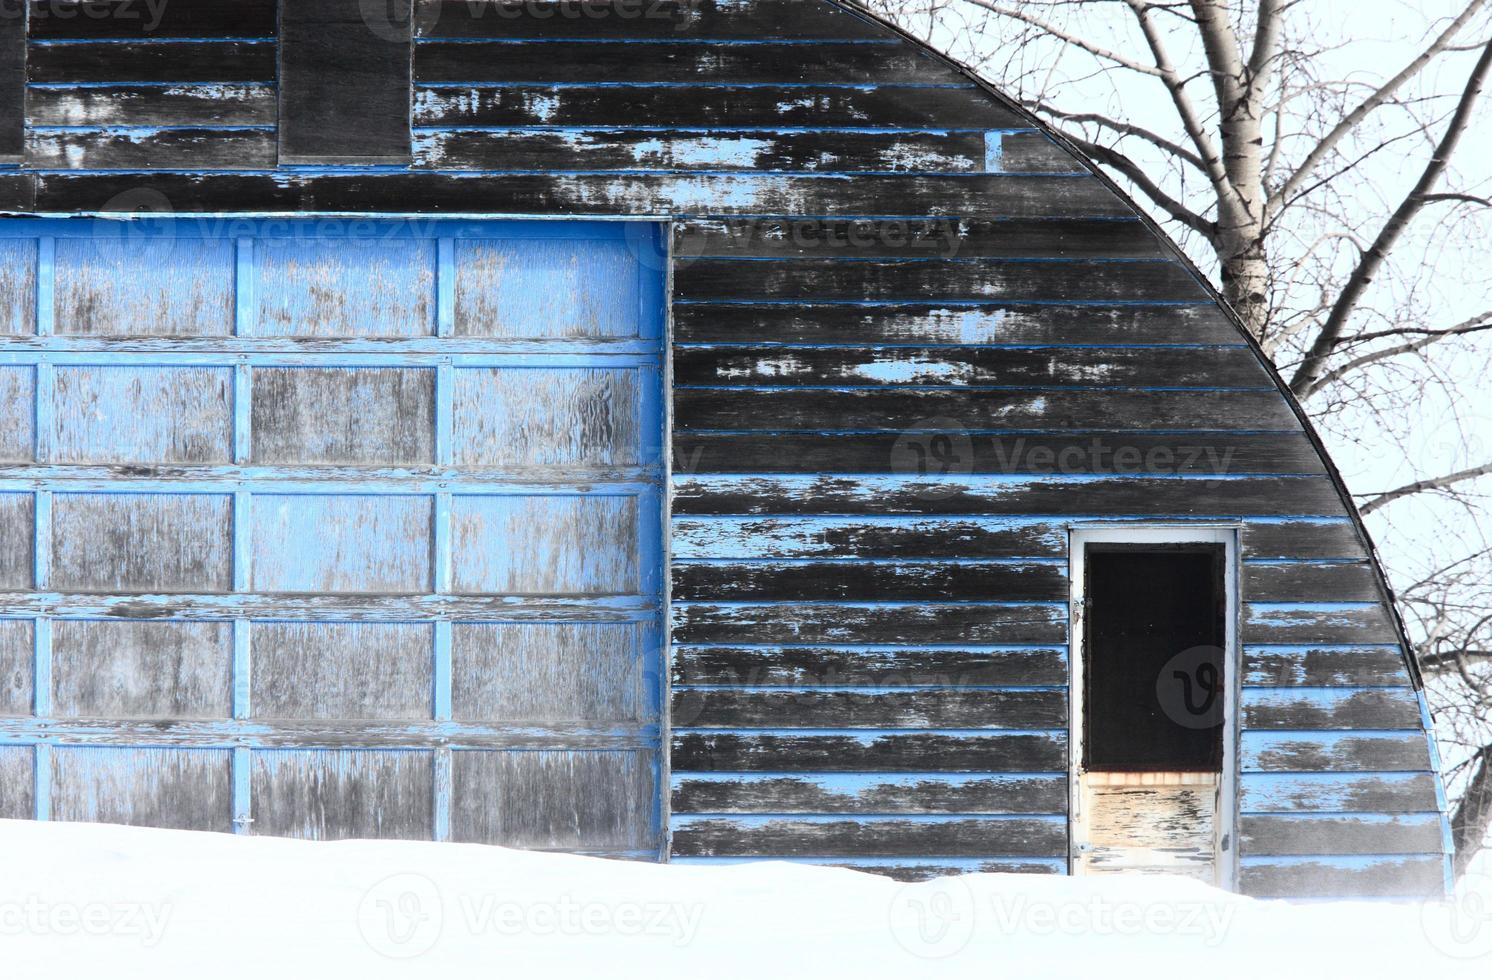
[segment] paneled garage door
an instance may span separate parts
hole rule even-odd
[[[661,848],[659,763],[662,557],[662,274],[655,226],[617,223],[200,219],[141,222],[66,220],[0,222],[0,817],[101,821],[314,838],[380,837],[449,839],[649,857]]]

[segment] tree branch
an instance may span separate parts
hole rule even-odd
[[[1423,331],[1424,335],[1416,340],[1373,351],[1350,360],[1324,374],[1299,396],[1304,400],[1323,388],[1358,369],[1383,360],[1420,350],[1449,337],[1492,329],[1492,310],[1451,327],[1436,331]],[[1343,343],[1365,340],[1375,336],[1384,336],[1388,331],[1359,338],[1350,338]]]
[[[1117,150],[1074,136],[1070,133],[1064,133],[1071,142],[1090,157],[1117,170],[1132,182],[1149,198],[1173,219],[1204,236],[1210,243],[1214,238],[1217,228],[1216,224],[1202,217],[1168,194],[1138,165]]]
[[[1166,152],[1191,164],[1205,173],[1206,169],[1204,162],[1194,152],[1179,144],[1147,129],[1134,124],[1116,120],[1104,115],[1090,112],[1070,113],[1038,100],[1023,100],[1028,108],[1068,123],[1092,123],[1122,135],[1139,138]]]
[[[1291,379],[1290,388],[1300,398],[1311,390],[1325,370],[1325,360],[1338,345],[1347,321],[1365,291],[1412,219],[1424,206],[1426,197],[1442,175],[1471,118],[1472,110],[1480,95],[1492,62],[1492,39],[1484,45],[1446,130],[1414,187],[1395,210],[1352,272],[1305,358]]]
[[[1491,747],[1482,747],[1473,757],[1475,768],[1469,778],[1459,803],[1451,816],[1452,841],[1455,848],[1454,873],[1458,879],[1466,872],[1472,860],[1484,846],[1488,832],[1492,827],[1492,754]]]
[[[1007,17],[1035,28],[1064,43],[1119,66],[1142,74],[1159,77],[1161,70],[1130,58],[1112,50],[1096,45],[1053,24],[1016,8],[1004,7],[988,0],[965,0],[963,1],[1001,16]]]
[[[1413,494],[1431,490],[1444,489],[1453,485],[1485,475],[1492,472],[1492,462],[1483,465],[1434,478],[1414,482],[1376,496],[1358,508],[1361,514],[1366,515],[1394,501]]]
[[[1267,203],[1270,210],[1278,209],[1280,203],[1293,196],[1295,192],[1327,155],[1361,123],[1369,114],[1392,98],[1393,94],[1428,65],[1438,55],[1450,49],[1450,42],[1481,8],[1485,6],[1486,0],[1471,0],[1466,7],[1436,39],[1431,45],[1395,75],[1379,87],[1343,118],[1315,145],[1292,175],[1283,182],[1270,197]]]

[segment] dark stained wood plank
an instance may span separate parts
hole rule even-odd
[[[402,164],[410,160],[410,62],[411,0],[367,6],[358,0],[286,0],[281,4],[280,49],[280,157],[282,163],[323,164]]]
[[[1254,685],[1331,687],[1336,686],[1412,686],[1402,653],[1397,647],[1325,648],[1299,647],[1248,647],[1244,652],[1244,683]]]
[[[1438,854],[1424,857],[1386,857],[1363,864],[1347,864],[1318,860],[1246,861],[1240,869],[1240,890],[1246,895],[1259,898],[1338,898],[1387,897],[1420,898],[1440,895],[1444,889],[1444,861]]]
[[[1365,563],[1306,563],[1262,564],[1250,562],[1243,565],[1242,586],[1244,596],[1253,601],[1375,601],[1383,598],[1372,565]]]
[[[225,37],[240,38],[275,37],[277,0],[169,0],[148,4],[142,0],[30,0],[29,33],[33,39],[204,38]]]
[[[96,82],[273,82],[276,76],[276,46],[272,41],[174,42],[170,43],[88,43],[30,46],[27,69],[30,81],[38,83]]]
[[[684,40],[650,47],[642,57],[635,39],[613,41],[589,40],[583,43],[488,43],[424,41],[415,46],[413,79],[420,84],[677,83],[702,84],[909,84],[970,85],[968,77],[909,45],[888,46],[820,41],[808,48],[800,44],[775,44],[768,40],[742,45]]]
[[[1145,432],[1098,432],[1075,434],[1001,436],[987,433],[938,437],[937,433],[781,434],[678,432],[674,438],[674,473],[917,473],[922,467],[934,472],[943,467],[954,473],[1124,475],[1323,474],[1324,464],[1305,433],[1238,435],[1216,432],[1156,435]]]
[[[868,307],[832,305],[679,304],[673,307],[676,343],[800,344],[805,343],[854,344],[1156,344],[1179,343],[1212,344],[1239,344],[1242,335],[1215,305],[1160,306],[1156,307],[1089,305],[1030,305],[985,303],[957,306],[925,302]]]
[[[1206,299],[1205,291],[1184,266],[1167,260],[1030,262],[1015,260],[870,259],[853,261],[831,258],[803,258],[787,261],[699,258],[675,270],[674,295],[677,300],[698,300],[907,301],[935,295],[952,302],[993,300],[1016,301],[1084,301],[1197,302]]]
[[[0,210],[23,212],[36,210],[36,178],[29,174],[6,173],[0,175]]]
[[[993,854],[1038,857],[1064,856],[1067,846],[1066,825],[1063,821],[1037,818],[910,820],[893,818],[882,820],[820,820],[737,817],[677,819],[672,833],[673,853],[680,856],[824,856],[840,854],[861,857],[886,856],[977,856]]]
[[[1243,642],[1251,644],[1396,644],[1399,636],[1382,605],[1347,605],[1339,607],[1282,604],[1278,605],[1246,603],[1241,634]]]
[[[1438,812],[1435,773],[1406,773],[1246,774],[1241,777],[1240,808],[1242,812],[1367,812],[1387,813],[1410,812]]]
[[[1241,743],[1241,765],[1244,771],[1278,772],[1376,772],[1427,771],[1432,768],[1428,738],[1418,730],[1389,733],[1320,732],[1244,732]]]
[[[30,132],[26,146],[26,165],[42,169],[183,169],[206,170],[260,169],[274,167],[276,158],[276,140],[273,130],[174,129],[141,133],[72,131]]]
[[[682,430],[736,430],[805,431],[861,430],[976,431],[1041,428],[1060,418],[1070,428],[1115,429],[1233,428],[1298,431],[1297,419],[1274,390],[1173,391],[1097,390],[919,390],[861,388],[736,390],[718,389],[675,389],[675,425]]]
[[[957,561],[924,563],[874,562],[860,560],[848,562],[673,562],[672,571],[673,596],[676,600],[753,601],[827,601],[831,600],[1032,601],[1065,599],[1069,591],[1064,567],[1054,564]]]
[[[675,515],[910,514],[933,515],[1002,514],[1180,515],[1185,516],[1251,515],[1268,516],[1284,512],[1326,514],[1338,512],[1342,506],[1335,487],[1324,477],[1265,477],[1210,481],[1121,477],[1080,481],[1049,477],[1016,477],[1000,480],[961,481],[953,478],[794,476],[756,477],[677,475],[673,478]],[[1267,612],[1245,638],[1250,642],[1364,642],[1363,636],[1337,641],[1307,626],[1296,628]]]
[[[1244,728],[1254,730],[1277,729],[1414,729],[1420,725],[1419,704],[1411,688],[1397,688],[1332,690],[1279,688],[1251,688],[1244,691],[1242,708]]]
[[[827,861],[824,865],[878,875],[902,882],[918,882],[969,873],[1012,874],[1061,874],[1064,870],[1055,862],[1045,862],[995,859],[973,859],[941,861],[908,859],[904,861]]]
[[[1022,117],[976,88],[809,88],[789,86],[724,86],[693,89],[684,98],[676,88],[553,87],[540,85],[494,87],[434,86],[417,89],[414,100],[414,125],[429,128],[460,126],[537,126],[600,127],[646,125],[669,128],[807,127],[822,128],[862,128],[869,119],[880,129],[989,129],[1029,125]]]
[[[1008,348],[984,346],[919,348],[913,347],[741,347],[733,346],[679,347],[674,354],[674,384],[719,386],[790,385],[910,386],[1019,385],[1142,386],[1217,388],[1257,387],[1271,383],[1255,354],[1245,348],[1126,347]]]
[[[150,175],[108,173],[46,176],[39,181],[38,195],[48,211],[99,210],[124,191],[144,188],[164,194],[177,211],[222,211],[227,210],[499,213],[517,214],[822,213],[851,214],[882,207],[892,199],[908,209],[936,215],[976,209],[1017,217],[1065,212],[1086,215],[1126,213],[1128,207],[1095,179],[1080,177],[1023,177],[999,175],[869,175],[847,182],[835,176],[716,175],[578,175],[522,173],[470,175],[419,173],[301,175],[162,174]]]
[[[1068,677],[1065,653],[1062,647],[1000,649],[946,648],[750,646],[746,647],[677,645],[673,648],[672,673],[674,685],[827,686],[864,686],[887,687],[927,685],[959,686],[1066,685]]]
[[[983,172],[984,138],[980,133],[908,133],[822,132],[597,130],[578,132],[515,130],[421,130],[414,135],[414,162],[417,167],[444,170],[548,170],[553,171],[656,170],[864,172]]]
[[[1067,621],[1066,609],[1055,605],[895,604],[855,605],[809,604],[739,604],[679,603],[672,605],[675,643],[788,642],[902,644],[927,643],[1045,643],[1065,641]]]
[[[522,39],[574,38],[623,38],[631,40],[720,39],[889,39],[895,36],[866,17],[857,16],[832,3],[795,0],[590,0],[584,4],[568,0],[498,0],[480,4],[467,0],[418,0],[418,34],[426,38],[475,38],[492,37]]]
[[[951,734],[927,732],[832,734],[781,732],[765,733],[683,732],[675,731],[670,759],[674,771],[761,771],[765,772],[962,771],[1047,772],[1066,770],[1066,733],[967,733]]]
[[[27,23],[22,10],[12,2],[0,14],[0,163],[19,163],[24,149],[24,132],[27,124],[26,102]]]
[[[817,218],[764,217],[682,222],[675,224],[673,253],[677,262],[686,263],[702,257],[1009,258],[1166,258],[1160,242],[1141,222],[1118,220],[1087,221],[1063,218],[1034,221],[1002,221],[979,218],[822,220]],[[983,134],[950,134],[950,138],[977,139],[980,168],[983,164]],[[855,134],[823,134],[835,142],[851,140]]]
[[[1345,854],[1381,854],[1436,853],[1442,846],[1440,815],[1436,814],[1415,814],[1388,817],[1375,815],[1244,815],[1240,822],[1240,846],[1243,854],[1263,856]]]
[[[1250,523],[1241,534],[1241,548],[1245,559],[1344,559],[1366,560],[1367,553],[1352,523],[1344,518],[1338,517],[1330,521],[1290,520],[1266,523]]]
[[[805,558],[967,558],[1064,557],[1067,552],[1067,528],[1060,520],[984,519],[932,519],[924,520],[845,518],[674,518],[670,534],[674,558],[748,558],[769,555],[782,559]]]
[[[1000,138],[999,171],[1004,172],[1083,172],[1086,168],[1083,162],[1058,145],[1053,139],[1038,131],[1003,133]]]
[[[723,814],[776,813],[918,814],[1043,814],[1066,813],[1068,798],[1067,776],[1060,774],[1012,777],[998,776],[951,776],[924,774],[908,776],[734,776],[728,779],[681,776],[676,779],[671,798],[673,814],[700,813]]]
[[[924,728],[1007,729],[1045,729],[1066,724],[1067,699],[1063,690],[979,689],[911,689],[880,692],[806,689],[750,690],[674,688],[671,715],[674,725],[690,727]]]
[[[200,84],[195,85],[52,88],[35,88],[28,93],[28,108],[32,126],[96,126],[100,127],[151,126],[267,125],[275,123],[277,112],[275,88],[267,85],[232,85]]]

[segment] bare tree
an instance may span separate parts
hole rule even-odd
[[[1216,273],[1223,294],[1319,424],[1345,439],[1398,444],[1414,478],[1393,489],[1360,495],[1364,515],[1427,499],[1458,504],[1461,538],[1483,537],[1485,510],[1474,492],[1492,460],[1473,457],[1475,439],[1461,439],[1449,454],[1458,465],[1427,473],[1413,451],[1429,425],[1426,392],[1440,391],[1438,431],[1463,432],[1468,352],[1485,365],[1488,349],[1477,346],[1492,327],[1492,300],[1468,252],[1486,240],[1492,161],[1472,159],[1470,177],[1453,164],[1474,126],[1492,65],[1492,0],[1456,0],[1440,15],[1420,16],[1421,39],[1353,52],[1358,37],[1296,0],[860,0],[861,4],[963,61],[1052,125],[1129,188],[1202,267]],[[1436,708],[1442,739],[1459,747],[1447,773],[1457,802],[1452,817],[1459,874],[1484,843],[1492,826],[1492,616],[1492,550],[1484,540],[1428,542],[1419,574],[1392,568],[1403,605]],[[1419,10],[1406,4],[1397,13],[1411,19]],[[1374,9],[1357,9],[1367,28]],[[1421,537],[1428,518],[1415,514]]]

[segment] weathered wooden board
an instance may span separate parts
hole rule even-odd
[[[544,850],[648,849],[657,838],[653,760],[650,754],[631,752],[460,752],[452,753],[452,839]]]
[[[881,732],[871,731],[826,733],[770,732],[675,732],[670,759],[675,772],[715,771],[808,772],[985,771],[1048,772],[1066,769],[1066,732]]]
[[[1073,435],[1039,432],[1015,435],[974,432],[904,432],[870,433],[788,433],[784,434],[677,432],[673,440],[674,473],[776,473],[963,473],[1163,476],[1167,475],[1316,474],[1325,472],[1321,460],[1303,432],[1239,435],[1223,432],[1182,432],[1163,434],[1128,431],[1092,431]]]
[[[1349,772],[1430,771],[1433,767],[1427,741],[1419,730],[1393,732],[1311,731],[1246,731],[1241,734],[1240,765],[1244,771],[1309,772]]]
[[[189,41],[173,43],[129,42],[84,42],[61,45],[31,45],[27,52],[26,71],[31,83],[124,82],[274,82],[276,46],[272,40],[234,41]]]
[[[684,774],[674,776],[671,812],[720,814],[779,813],[910,814],[955,813],[965,814],[1066,813],[1068,790],[1066,776],[954,775],[928,773],[912,775],[855,774],[813,776]]]
[[[54,371],[54,403],[49,410],[53,427],[52,459],[64,463],[210,463],[231,461],[233,433],[233,376],[230,368],[164,367],[62,366]]]
[[[0,588],[19,591],[30,588],[34,585],[34,498],[32,494],[16,493],[0,494],[0,555]]]
[[[506,38],[499,42],[480,43],[469,39],[460,42],[422,41],[414,50],[414,82],[420,85],[495,84],[686,84],[708,79],[710,84],[851,84],[968,86],[967,77],[940,61],[911,48],[825,40],[815,43],[808,58],[802,45],[761,39],[751,44],[726,44],[682,38],[650,50],[647,57],[640,57],[635,40],[606,40],[518,42]]]
[[[411,720],[432,718],[433,666],[433,627],[428,624],[400,623],[254,623],[250,632],[252,704],[255,717],[307,720]]]
[[[1284,563],[1246,563],[1242,569],[1242,589],[1252,600],[1264,602],[1318,601],[1378,601],[1381,596],[1378,580],[1371,565],[1365,562],[1357,563],[1292,561]]]
[[[591,495],[573,496],[549,496],[460,497],[452,502],[452,590],[458,593],[591,595],[639,592],[643,549],[639,521],[640,503],[636,497]]]
[[[1364,857],[1329,859],[1297,858],[1272,858],[1245,859],[1240,869],[1240,888],[1244,894],[1260,898],[1326,898],[1371,897],[1422,898],[1440,895],[1444,889],[1444,862],[1439,854],[1413,857]]]
[[[729,346],[717,347],[690,346],[676,350],[674,360],[675,384],[691,386],[786,386],[803,385],[975,387],[991,386],[1008,387],[1073,385],[1130,387],[1162,384],[1171,388],[1202,388],[1257,387],[1269,380],[1254,354],[1243,348],[1149,348],[1145,347],[1009,348],[979,346],[925,348],[844,347],[782,348]]]
[[[1085,172],[1089,166],[1058,145],[1055,140],[1043,133],[1033,132],[1009,132],[1001,134],[997,159],[1000,170],[1004,172],[1065,173]]]
[[[24,9],[12,6],[0,20],[0,161],[11,163],[19,162],[23,152],[27,117],[25,103],[26,89],[27,22]]]
[[[1331,514],[1341,503],[1330,480],[1317,477],[1266,477],[1210,481],[1122,477],[1081,479],[1042,477],[885,477],[815,476],[741,477],[674,475],[674,512],[683,515],[1021,515],[1065,513],[1154,516],[1219,516],[1220,511],[1242,516],[1265,516],[1304,511]],[[1278,613],[1268,606],[1245,631],[1246,642],[1374,642],[1361,635],[1334,640],[1330,634],[1350,634],[1352,630],[1320,623],[1306,612]],[[1369,614],[1353,611],[1358,620],[1372,620]]]
[[[1320,602],[1278,603],[1250,602],[1245,603],[1240,639],[1246,644],[1392,644],[1399,642],[1397,634],[1384,607],[1375,603],[1333,603],[1328,599]]]
[[[1154,306],[972,303],[944,304],[923,301],[869,306],[854,305],[689,303],[673,306],[675,340],[680,343],[829,344],[980,344],[1236,344],[1238,334],[1213,306],[1199,304]],[[1117,227],[1126,227],[1129,222],[1112,222]]]
[[[1166,785],[1142,785],[1129,778],[1136,774],[1113,774],[1122,778],[1109,785],[1105,773],[1087,773],[1083,778],[1083,849],[1074,858],[1075,874],[1170,874],[1193,878],[1211,884],[1217,880],[1216,851],[1219,830],[1217,820],[1217,773],[1155,774],[1165,776],[1185,775],[1187,780]]]
[[[1054,857],[1065,854],[1067,848],[1066,819],[1030,817],[986,818],[943,817],[918,819],[900,817],[846,819],[838,817],[698,817],[677,814],[673,819],[673,853],[683,856],[849,855],[860,856],[977,856],[995,854],[1015,856]]]
[[[435,371],[431,369],[383,368],[259,368],[254,372],[252,402],[253,463],[260,464],[414,464],[434,462]]]
[[[1244,684],[1263,686],[1347,687],[1358,686],[1378,686],[1408,688],[1412,686],[1402,651],[1396,646],[1365,647],[1272,647],[1252,646],[1244,650]]]
[[[143,719],[201,719],[231,717],[232,627],[225,623],[59,620],[52,624],[52,712],[59,717]]]
[[[50,819],[104,823],[115,823],[203,831],[227,831],[231,829],[231,801],[230,754],[229,750],[131,747],[59,747],[51,753]]]
[[[19,337],[34,333],[37,308],[35,293],[38,247],[36,242],[28,239],[0,241],[0,337]]]
[[[1241,704],[1244,728],[1257,730],[1364,729],[1416,729],[1420,723],[1419,703],[1414,691],[1407,688],[1332,689],[1310,688],[1244,688]]]
[[[1048,729],[1064,725],[1067,704],[1064,690],[953,688],[871,690],[759,689],[707,689],[674,687],[671,714],[675,725],[708,728],[802,727],[807,728],[873,728]]]
[[[25,163],[37,169],[228,170],[260,170],[273,167],[277,158],[274,131],[267,129],[223,129],[202,127],[139,132],[57,131],[30,131],[25,142]]]
[[[257,498],[252,517],[251,546],[252,588],[270,592],[331,593],[427,593],[431,588],[432,500],[428,497],[375,495],[265,495]]]
[[[0,621],[0,716],[24,716],[32,713],[34,702],[34,624],[32,620],[4,619]],[[6,789],[0,775],[0,797],[4,796]],[[6,764],[0,757],[0,768]]]
[[[57,494],[53,500],[52,587],[64,591],[145,593],[227,591],[232,588],[232,558],[231,497],[223,495],[129,494]]]
[[[1297,421],[1273,390],[1166,391],[1054,389],[1031,391],[841,387],[837,388],[675,389],[675,423],[680,429],[702,431],[755,429],[807,432],[828,430],[915,431],[970,431],[1040,428],[1059,416],[1072,428],[1099,429],[1121,425],[1125,430],[1164,429],[1179,427],[1218,429],[1236,428],[1295,431]]]
[[[1429,772],[1397,772],[1393,773],[1320,773],[1298,774],[1272,773],[1263,774],[1245,773],[1240,780],[1240,810],[1245,813],[1290,812],[1294,811],[1392,813],[1416,812],[1437,813],[1436,774]]]
[[[1400,815],[1357,814],[1351,815],[1321,814],[1245,815],[1240,822],[1240,846],[1251,855],[1399,854],[1434,854],[1442,847],[1440,815],[1431,813]]]
[[[416,25],[421,38],[476,38],[493,37],[540,40],[550,38],[624,38],[634,40],[672,40],[694,38],[754,40],[768,38],[889,40],[886,29],[837,5],[824,3],[805,4],[798,0],[614,0],[608,3],[577,4],[569,0],[496,0],[490,3],[472,3],[467,0],[417,0]]]
[[[679,601],[787,601],[871,600],[990,601],[1056,600],[1066,598],[1069,588],[1064,567],[1049,563],[974,562],[967,559],[947,562],[798,561],[782,562],[676,562],[672,564],[673,598]]]
[[[217,0],[171,0],[167,3],[147,4],[139,0],[29,0],[29,34],[34,39],[71,39],[251,37],[273,37],[276,32],[276,0],[234,0],[230,4]]]
[[[256,313],[248,327],[253,334],[264,336],[342,337],[419,337],[434,334],[435,318],[436,244],[425,237],[395,238],[372,231],[351,231],[346,238],[301,236],[283,238],[262,238],[253,242]]]
[[[1065,685],[1069,676],[1064,647],[959,648],[939,647],[703,646],[679,644],[673,650],[672,676],[675,686],[697,685],[879,687],[947,686],[958,687]]]
[[[417,167],[442,170],[524,170],[579,171],[630,170],[846,172],[985,172],[986,143],[981,132],[843,132],[747,130],[691,130],[662,133],[649,129],[622,130],[597,128],[584,130],[430,129],[415,131],[413,145],[414,163]]]
[[[862,860],[829,858],[825,859],[798,858],[799,862],[840,868],[879,875],[903,882],[918,882],[965,874],[1062,874],[1066,872],[1066,861],[1057,859],[969,859],[868,858]],[[732,859],[682,858],[675,863],[683,864],[702,863],[726,863]]]
[[[106,87],[34,87],[27,92],[27,110],[33,127],[78,126],[82,127],[141,126],[270,126],[277,121],[276,89],[269,84],[180,83],[163,86],[113,85]]]
[[[659,703],[649,697],[649,670],[656,676],[655,652],[644,649],[635,623],[460,623],[452,628],[452,716],[459,720],[521,724],[657,722]]]
[[[0,745],[0,819],[29,819],[35,816],[34,781],[34,750],[29,746]]]
[[[422,751],[321,750],[317,751],[275,750],[253,752],[251,766],[252,833],[317,840],[364,839],[431,839],[433,814],[433,753]]]
[[[1067,531],[1061,521],[1038,518],[969,517],[961,518],[851,517],[676,517],[671,524],[671,549],[674,560],[705,559],[750,559],[770,555],[781,560],[816,558],[906,559],[1058,558],[1067,555]],[[675,473],[685,469],[675,460]],[[675,456],[680,454],[677,438]]]
[[[298,0],[280,5],[279,44],[279,162],[293,164],[401,164],[409,162],[411,55],[411,0],[370,4],[354,0]]]
[[[126,234],[124,230],[103,228],[97,236],[61,238],[55,245],[55,266],[68,271],[55,280],[55,327],[58,334],[94,336],[228,336],[234,332],[234,255],[231,241],[174,237],[170,234]]]
[[[1138,221],[1087,221],[1063,217],[1038,221],[1002,221],[970,217],[943,219],[855,219],[825,220],[814,218],[754,217],[735,219],[681,221],[674,224],[673,249],[676,261],[684,268],[701,258],[753,257],[790,258],[996,258],[1137,259],[1166,257],[1163,248]],[[1218,342],[1237,343],[1237,334],[1230,328],[1216,333]],[[978,153],[982,169],[986,144],[981,135]],[[1209,339],[1188,334],[1184,339],[1203,344]],[[1112,309],[1097,315],[1111,318],[1118,312]],[[837,142],[852,134],[834,134]],[[917,337],[928,338],[924,331],[916,331]],[[744,335],[761,336],[757,330]]]
[[[595,465],[624,465],[641,462],[640,443],[643,437],[638,370],[616,368],[488,368],[460,369],[454,373],[453,455],[456,465],[475,467]]]
[[[1274,559],[1317,560],[1366,560],[1368,555],[1354,525],[1344,517],[1302,519],[1288,518],[1273,522],[1250,522],[1241,533],[1241,545],[1245,559],[1262,560]]]
[[[642,300],[642,282],[637,273],[641,240],[578,240],[557,238],[535,240],[463,239],[453,244],[455,266],[452,333],[457,336],[515,339],[562,338],[568,340],[637,337],[639,330],[637,311]],[[543,375],[523,375],[538,380],[537,388],[551,381]]]
[[[675,300],[763,299],[817,301],[847,300],[856,302],[916,299],[935,294],[950,302],[1059,300],[1078,301],[1140,300],[1151,303],[1201,301],[1206,294],[1187,268],[1173,261],[1021,261],[1017,260],[859,259],[847,262],[837,258],[800,257],[789,261],[762,260],[743,262],[727,259],[700,258],[681,266],[674,275]],[[1264,371],[1252,358],[1251,374],[1264,384]]]
[[[916,603],[842,604],[746,604],[674,603],[673,607],[673,640],[680,643],[782,642],[904,644],[927,643],[1058,643],[1066,639],[1067,611],[1064,604],[948,604]]]

